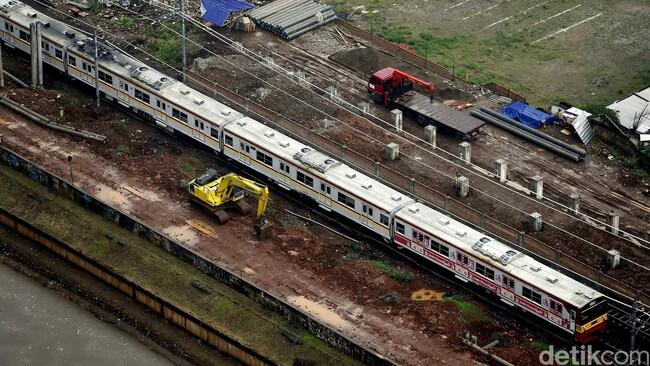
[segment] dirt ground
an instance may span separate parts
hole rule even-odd
[[[465,330],[478,334],[482,341],[489,342],[496,332],[515,333],[519,341],[510,347],[500,348],[494,351],[517,363],[527,364],[537,359],[536,351],[528,347],[530,340],[542,337],[535,331],[528,330],[516,321],[504,318],[500,311],[475,304],[497,320],[487,325],[481,322],[467,321],[457,307],[448,301],[411,301],[412,293],[424,288],[456,295],[471,301],[471,297],[441,281],[396,264],[397,270],[411,273],[412,279],[406,283],[390,278],[381,265],[383,255],[374,248],[362,244],[358,246],[324,229],[308,224],[284,212],[285,208],[307,215],[309,214],[277,197],[272,197],[270,210],[273,214],[275,236],[271,240],[259,241],[254,238],[251,217],[235,217],[226,226],[216,226],[211,218],[188,203],[182,183],[208,167],[220,167],[210,154],[181,139],[174,141],[158,129],[104,107],[101,113],[91,111],[92,99],[67,89],[59,99],[60,93],[45,91],[40,94],[38,109],[47,114],[55,115],[59,106],[63,107],[66,121],[74,120],[76,126],[109,136],[109,142],[104,145],[67,137],[32,125],[16,115],[4,113],[0,128],[4,144],[63,177],[69,177],[71,172],[65,157],[72,155],[72,178],[76,185],[131,214],[170,236],[235,271],[333,326],[348,336],[405,365],[422,365],[437,361],[464,365],[471,361],[472,355],[458,343],[457,334]],[[69,109],[62,106],[76,99],[87,107]],[[16,90],[16,100],[32,92]]]
[[[533,0],[495,2],[488,0],[459,1],[455,0],[436,0],[424,2],[411,0],[397,2],[384,0],[362,1],[329,0],[342,15],[353,13],[353,7],[364,6],[369,13],[362,15],[359,10],[352,18],[365,29],[391,40],[407,44],[421,55],[440,63],[477,82],[495,81],[524,95],[540,107],[548,108],[551,102],[565,100],[580,106],[605,106],[646,86],[650,79],[650,69],[647,63],[650,52],[650,43],[640,30],[650,21],[650,6],[643,0],[629,1],[601,0],[587,2],[576,0],[551,1]]]

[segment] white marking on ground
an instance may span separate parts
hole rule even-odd
[[[471,0],[464,0],[443,10],[443,12],[447,12],[447,11],[462,5],[466,3]]]
[[[553,19],[564,14],[576,9],[582,6],[582,4],[579,4],[575,6],[553,15],[545,19],[539,21],[530,26],[533,27],[546,22],[549,20]]]
[[[597,18],[602,15],[602,13],[598,13],[598,14],[589,18],[583,20],[579,22],[573,24],[565,28],[563,28],[553,33],[539,39],[531,43],[531,44],[535,44],[542,41],[552,37],[558,34],[566,32],[571,29],[575,27],[590,21]]]
[[[464,17],[463,20],[464,21],[473,17],[481,14],[497,7],[502,3],[498,3],[494,5],[470,15],[471,16]]]
[[[515,14],[501,19],[483,28],[485,30],[490,28],[514,17],[521,14],[525,14],[529,11],[546,4],[554,0],[546,0],[528,8],[521,11]]]

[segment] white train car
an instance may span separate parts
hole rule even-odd
[[[101,43],[97,51],[99,56],[97,73],[101,95],[128,108],[168,131],[181,133],[225,156],[264,175],[282,187],[314,200],[323,210],[337,214],[391,242],[408,249],[451,271],[463,281],[472,282],[498,296],[504,301],[527,311],[574,335],[579,342],[586,343],[598,337],[606,328],[605,298],[598,292],[473,229],[444,215],[318,151],[262,124],[151,68],[145,64]],[[87,85],[95,87],[95,41],[65,24],[50,18],[15,0],[0,0],[0,36],[8,46],[30,53],[30,24],[37,21],[42,23],[42,50],[44,63]]]
[[[607,317],[606,308],[606,298],[599,292],[557,271],[518,251],[431,208],[420,203],[415,203],[398,212],[394,221],[394,242],[453,272],[456,277],[466,282],[473,282],[499,297],[503,301],[533,314],[572,334],[582,343],[589,342],[605,331]]]

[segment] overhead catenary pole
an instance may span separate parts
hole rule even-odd
[[[95,28],[94,35],[94,68],[95,84],[96,100],[96,104],[99,109],[100,105],[100,95],[99,81],[98,58],[98,53],[99,55],[98,49],[99,47],[97,31]]]
[[[185,11],[186,4],[186,0],[180,0],[181,2],[181,41],[182,63],[182,76],[184,83],[186,80],[187,59],[186,54],[186,32],[185,17],[186,9]]]
[[[635,345],[636,338],[636,334],[637,312],[639,304],[639,300],[635,300],[632,307],[632,312],[630,332],[630,355],[634,355],[635,353],[634,352],[636,348],[636,343]],[[636,364],[636,360],[632,359],[630,364],[634,365]],[[637,297],[638,299],[638,294]]]
[[[4,88],[5,87],[4,78],[4,72],[2,60],[2,48],[3,42],[4,41],[0,40],[0,88]]]

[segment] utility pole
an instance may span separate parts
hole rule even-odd
[[[94,34],[94,55],[95,81],[96,103],[96,104],[99,109],[100,105],[100,99],[99,76],[98,63],[99,45],[98,40],[97,29],[95,29]]]
[[[5,87],[4,78],[4,72],[2,60],[2,48],[3,42],[4,41],[0,40],[0,87],[3,88]]]
[[[72,169],[71,165],[72,157],[73,156],[69,155],[68,154],[67,159],[69,166],[70,177],[72,186],[74,186],[74,182]]]
[[[186,0],[181,0],[181,32],[182,36],[181,41],[182,63],[182,72],[183,82],[186,82],[186,70],[187,66],[186,49],[186,25],[185,27]]]
[[[638,300],[635,300],[632,307],[631,327],[630,338],[630,355],[632,356],[634,353],[636,347],[635,343],[636,339],[636,329],[637,317],[637,313],[639,302]],[[636,364],[636,360],[632,359],[630,364],[634,365]]]

